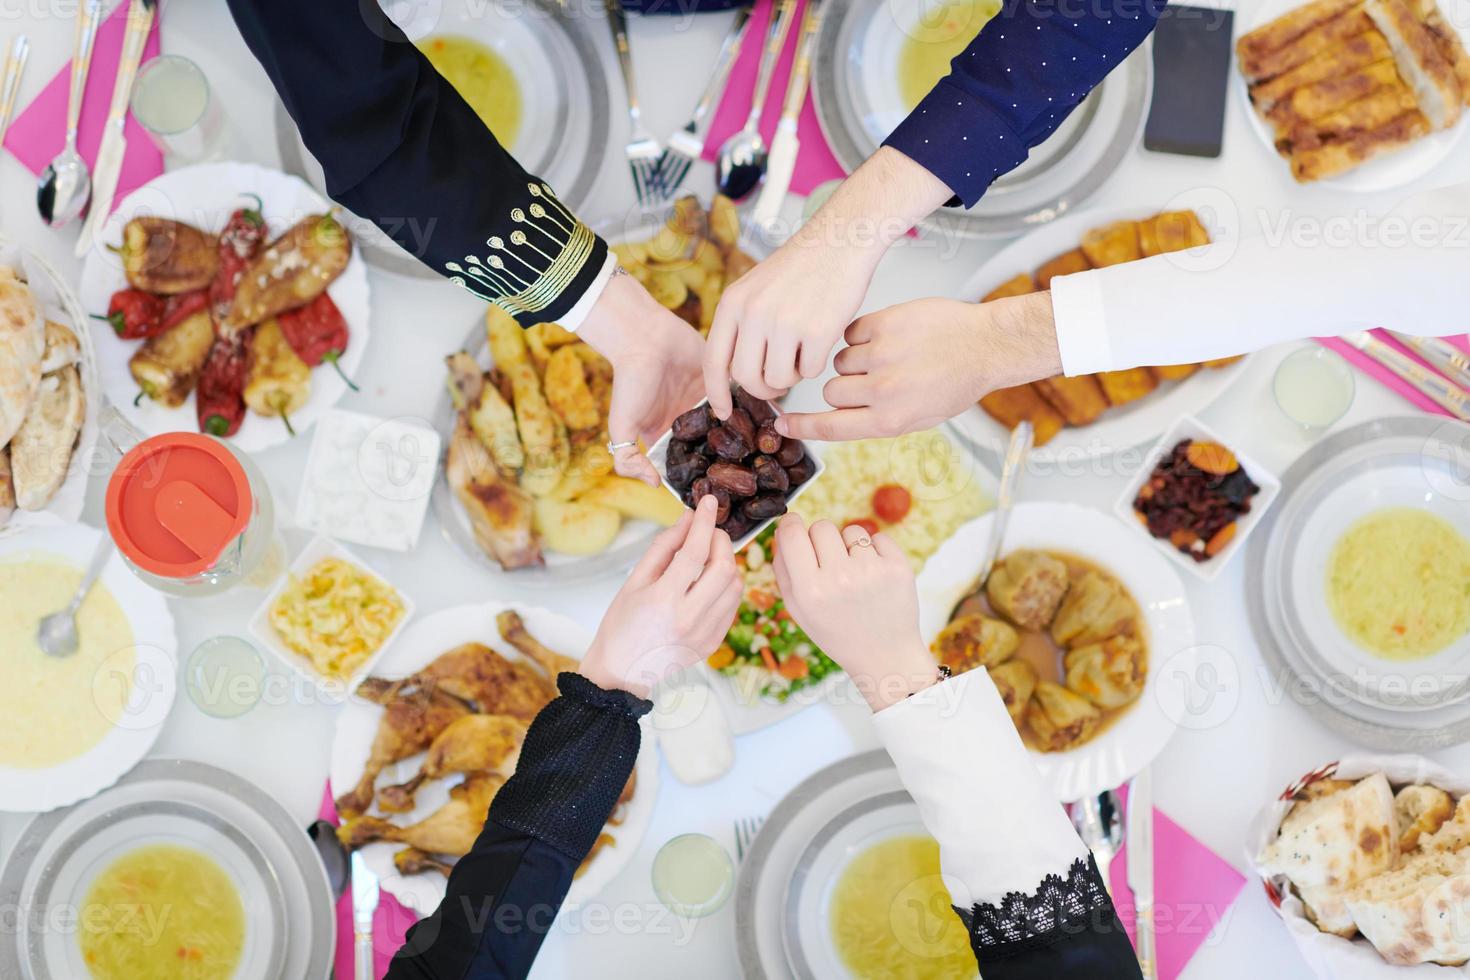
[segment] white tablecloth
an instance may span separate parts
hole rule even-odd
[[[583,976],[594,962],[598,977],[699,976],[713,980],[738,977],[733,905],[690,928],[662,912],[648,878],[658,846],[680,832],[702,831],[733,846],[733,819],[767,814],[786,792],[816,769],[876,744],[864,708],[815,706],[789,721],[738,741],[736,767],[727,777],[700,789],[682,786],[665,770],[655,815],[641,852],[584,916],[565,911],[536,964],[537,978]],[[1241,842],[1247,821],[1263,801],[1300,775],[1350,748],[1315,721],[1268,678],[1246,622],[1243,559],[1238,558],[1212,586],[1187,581],[1200,642],[1227,650],[1240,676],[1213,728],[1180,732],[1155,765],[1156,805],[1233,865],[1244,870]],[[314,700],[310,691],[289,689],[237,720],[212,720],[181,695],[153,753],[218,764],[260,784],[304,825],[317,816],[337,708]],[[410,281],[373,272],[373,340],[357,379],[363,390],[344,399],[341,406],[386,416],[428,417],[442,388],[442,356],[456,347],[484,305],[445,284]],[[1344,207],[1341,196],[1323,187],[1298,188],[1250,130],[1243,100],[1231,93],[1223,156],[1217,161],[1158,155],[1137,148],[1090,203],[1165,206],[1173,195],[1199,187],[1220,187],[1237,203],[1245,232],[1280,220],[1285,208],[1297,219]],[[237,35],[222,0],[174,2],[164,6],[164,49],[199,60],[223,102],[239,159],[278,165],[272,126],[274,98],[267,80]],[[371,564],[411,593],[421,614],[491,596],[546,604],[593,627],[618,584],[616,579],[581,588],[538,591],[493,583],[444,541],[431,517],[417,551],[407,555],[360,548]],[[658,135],[682,125],[727,27],[724,16],[632,20],[632,36],[647,120]],[[1186,980],[1303,976],[1306,969],[1258,887],[1252,882],[1184,974]],[[1230,393],[1202,418],[1278,473],[1309,445],[1276,410],[1270,394],[1270,375],[1288,347],[1259,355]],[[952,294],[1003,243],[913,240],[897,246],[878,271],[868,305],[869,310],[923,295]],[[25,106],[71,55],[73,0],[29,0],[0,17],[0,44],[24,31],[33,45],[19,104]],[[33,177],[8,155],[0,163],[0,214],[6,236],[40,250],[66,274],[80,275],[71,253],[77,226],[52,232],[36,217]],[[1027,480],[1024,496],[1110,508],[1130,473],[1107,459]],[[243,589],[238,596],[172,604],[184,655],[208,636],[241,632],[260,595]],[[286,514],[291,513],[310,437],[259,456]],[[1360,375],[1357,399],[1343,425],[1406,410],[1404,403]],[[600,181],[606,214],[633,204],[624,164],[610,158]],[[1464,143],[1422,187],[1470,172],[1470,144]],[[0,816],[0,859],[9,851],[25,817]],[[93,480],[84,520],[100,527],[103,480]],[[1437,754],[1444,765],[1470,772],[1470,746]],[[1403,194],[1355,198],[1351,205],[1382,211]],[[702,164],[687,185],[706,194],[713,179]],[[810,406],[821,401],[817,382],[796,395]],[[621,147],[624,120],[614,120],[614,146]],[[1250,1],[1236,23],[1250,25]],[[1188,310],[1180,310],[1180,329],[1188,329]]]

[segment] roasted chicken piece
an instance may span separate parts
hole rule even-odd
[[[524,465],[525,457],[516,426],[514,411],[495,385],[486,383],[486,377],[472,356],[463,351],[447,356],[446,361],[449,370],[448,387],[455,408],[464,415],[474,433],[504,473],[513,473]]]
[[[330,213],[306,216],[268,245],[245,269],[239,280],[231,306],[222,325],[229,330],[259,323],[282,312],[305,305],[324,292],[345,270],[351,258],[352,240],[345,228]]]
[[[986,594],[993,608],[1019,627],[1032,630],[1043,630],[1050,624],[1068,587],[1068,573],[1066,565],[1058,559],[1039,551],[1022,549],[1012,552],[996,565],[986,584]]]
[[[201,311],[185,319],[164,332],[145,341],[129,360],[130,373],[146,396],[169,408],[182,406],[194,388],[214,341],[214,326],[208,311]]]
[[[1055,752],[1068,750],[1086,742],[1096,733],[1101,717],[1099,709],[1086,699],[1062,686],[1048,681],[1039,681],[1025,713],[1025,719],[1037,747],[1046,752]]]
[[[1083,238],[1080,248],[1092,267],[1103,267],[1120,264],[1136,260],[1142,256],[1139,238],[1139,226],[1137,222],[1124,220],[1116,222],[1088,231]]]
[[[1036,282],[1029,273],[1021,273],[992,290],[983,296],[981,302],[989,302],[997,299],[1024,295],[1039,291]]]
[[[562,672],[574,672],[578,669],[579,661],[556,652],[545,646],[530,633],[519,614],[513,610],[504,610],[497,615],[496,622],[501,637],[515,649],[535,662],[554,679]]]
[[[940,662],[950,667],[954,673],[961,673],[979,666],[988,667],[1001,663],[1010,657],[1019,646],[1019,637],[1015,629],[1005,622],[979,614],[972,614],[954,617],[941,631],[931,645],[931,650]]]
[[[490,805],[506,779],[497,774],[474,773],[449,791],[450,800],[421,821],[402,827],[372,816],[359,816],[348,819],[337,830],[338,839],[349,849],[356,849],[377,840],[403,843],[422,851],[459,857],[469,852],[483,828]]]
[[[1136,368],[1124,370],[1101,372],[1096,377],[1110,405],[1119,406],[1140,399],[1154,390],[1158,383],[1154,375],[1146,368]]]
[[[453,864],[440,860],[418,848],[408,847],[394,854],[394,867],[403,875],[412,875],[435,870],[447,877],[453,869]]]
[[[357,693],[383,705],[385,709],[369,752],[369,756],[357,786],[335,799],[338,812],[345,819],[364,813],[372,803],[377,776],[389,765],[422,751],[451,723],[469,714],[469,709],[463,701],[440,692],[422,689],[400,696],[391,684],[370,680],[360,686]]]
[[[131,219],[124,227],[120,252],[125,276],[131,287],[152,293],[170,295],[208,287],[218,271],[218,249],[216,237],[184,223],[161,217],[146,215]]]
[[[1055,277],[1086,271],[1091,267],[1084,252],[1079,248],[1056,257],[1042,265],[1037,271],[1036,280],[1041,290],[1049,289],[1051,280]]]
[[[1137,613],[1136,607],[1119,582],[1090,569],[1081,575],[1072,583],[1051,625],[1051,636],[1057,644],[1071,648],[1097,643],[1127,630],[1133,623]]]
[[[1054,377],[1035,381],[1034,385],[1043,398],[1072,426],[1084,426],[1094,421],[1108,408],[1109,404],[1096,378],[1089,375],[1069,377],[1059,375]]]
[[[541,547],[533,526],[533,504],[531,496],[499,469],[483,444],[474,434],[465,416],[461,412],[450,440],[445,463],[445,475],[450,488],[465,509],[478,544],[506,570],[544,564]]]
[[[979,400],[980,407],[1008,429],[1013,429],[1023,420],[1029,420],[1033,426],[1033,446],[1045,445],[1066,424],[1060,413],[1045,400],[1034,385],[1029,384],[994,391]]]
[[[989,675],[1002,699],[1007,711],[1018,726],[1022,724],[1027,706],[1030,701],[1038,680],[1035,670],[1025,660],[1016,659],[988,668]]]
[[[1073,649],[1065,657],[1066,685],[1069,690],[1082,695],[1101,709],[1118,709],[1134,701],[1142,693],[1146,678],[1145,650],[1137,636],[1118,635],[1106,640]]]
[[[440,655],[422,670],[394,684],[391,689],[396,693],[422,689],[456,698],[468,705],[477,713],[509,715],[528,724],[542,708],[557,695],[554,684],[528,664],[510,661],[485,644],[473,642],[460,645]]]
[[[423,783],[457,773],[501,771],[506,762],[518,750],[528,726],[521,720],[504,715],[472,714],[458,719],[447,727],[434,739],[418,772],[405,783],[386,787],[378,792],[378,805],[381,810],[392,813],[411,812],[415,805],[415,794]]]

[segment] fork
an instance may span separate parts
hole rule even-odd
[[[625,13],[620,0],[603,0],[625,84],[631,125],[630,140],[625,149],[639,204],[649,208],[665,198],[659,180],[658,168],[662,152],[659,144],[643,125],[637,94]]]
[[[745,6],[740,8],[718,54],[715,68],[689,122],[672,135],[659,163],[659,178],[665,197],[671,197],[681,185],[694,161],[700,158],[706,145],[702,129],[716,96],[723,90],[741,49],[752,7]]]
[[[765,817],[747,817],[738,819],[734,822],[737,862],[741,862],[752,847],[764,822]]]

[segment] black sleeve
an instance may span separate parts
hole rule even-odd
[[[433,914],[414,924],[391,964],[385,980],[482,980],[526,977],[580,864],[593,846],[634,768],[640,745],[639,719],[653,705],[626,692],[603,690],[579,674],[563,673],[557,679],[561,695],[538,714],[527,733],[514,774],[499,791],[489,810],[486,825],[471,851],[457,862],[449,879],[445,898]]]
[[[524,171],[453,88],[379,8],[376,0],[227,0],[244,39],[273,82],[306,145],[324,169],[330,197],[376,225],[427,266],[506,310],[523,325],[556,320],[569,312],[599,274],[607,255],[606,244],[563,206],[546,183]]]
[[[1133,949],[1114,908],[1093,860],[1074,862],[1065,880],[1056,875],[1049,876],[1032,895],[1010,894],[998,905],[977,905],[968,910],[956,908],[967,929],[984,980],[1055,980],[1066,976],[1094,980],[1141,980],[1141,971]]]

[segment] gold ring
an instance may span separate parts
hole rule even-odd
[[[636,447],[638,441],[634,440],[619,442],[608,442],[606,448],[610,454],[614,454],[623,449],[632,447]]]

